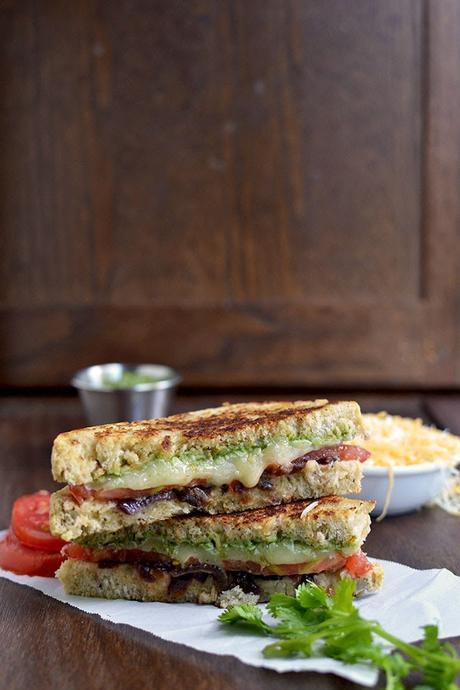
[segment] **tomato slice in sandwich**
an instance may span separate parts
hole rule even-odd
[[[364,576],[364,575],[373,568],[372,564],[367,557],[362,551],[347,558],[345,566],[346,569],[352,577],[357,578]]]

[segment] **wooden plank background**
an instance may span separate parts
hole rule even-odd
[[[460,3],[455,0],[346,0],[120,0],[115,3],[92,0],[8,0],[0,3],[0,66],[2,73],[0,144],[0,386],[65,386],[75,368],[99,361],[163,361],[181,369],[189,386],[334,386],[456,389],[460,384],[460,201]]]

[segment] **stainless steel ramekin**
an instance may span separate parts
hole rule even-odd
[[[164,416],[168,414],[175,390],[181,379],[180,375],[170,367],[157,364],[106,363],[87,367],[76,372],[71,381],[72,385],[78,389],[89,425],[96,425],[121,421],[132,421],[150,419]],[[118,382],[126,372],[154,378],[154,381],[146,383],[135,383],[127,388],[116,388],[107,381]]]

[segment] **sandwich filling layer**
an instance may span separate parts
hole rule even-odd
[[[67,559],[60,571],[65,587],[71,575],[82,571],[79,564],[91,575],[95,591],[103,581],[114,585],[125,577],[134,577],[135,583],[148,582],[153,589],[135,588],[134,598],[147,596],[152,600],[171,600],[182,587],[197,587],[200,592],[206,579],[218,593],[240,581],[248,586],[257,578],[290,578],[314,576],[320,573],[348,572],[358,577],[368,572],[372,567],[360,550],[370,528],[369,514],[375,503],[331,496],[311,501],[300,501],[282,505],[218,516],[199,515],[183,516],[147,525],[126,526],[117,532],[96,532],[64,547]],[[75,591],[74,583],[68,587],[68,591]],[[90,586],[85,592],[94,591]]]
[[[238,482],[220,486],[197,485],[190,487],[172,487],[136,493],[120,494],[120,498],[97,497],[86,491],[85,487],[67,487],[52,495],[50,513],[50,525],[52,532],[67,541],[73,541],[95,533],[115,533],[127,527],[141,527],[178,516],[199,512],[206,514],[231,514],[247,510],[279,505],[301,500],[307,496],[313,499],[327,496],[359,493],[361,486],[362,465],[359,461],[333,462],[325,465],[315,461],[308,462],[298,471],[280,474],[270,474],[266,470],[256,486],[248,489]]]
[[[296,441],[289,443],[277,443],[248,452],[241,449],[214,457],[203,458],[199,460],[183,456],[166,460],[159,458],[141,469],[129,471],[118,476],[106,476],[102,479],[87,485],[70,487],[71,495],[78,501],[93,497],[99,500],[128,499],[157,494],[163,489],[164,495],[157,497],[160,500],[176,497],[171,491],[183,488],[218,486],[227,486],[236,491],[240,488],[252,488],[268,480],[269,476],[294,473],[301,471],[307,462],[313,461],[324,465],[340,461],[364,461],[370,456],[366,450],[358,446],[341,443],[319,447],[314,447],[310,441]]]
[[[334,572],[348,565],[364,574],[371,566],[356,544],[335,548],[331,545],[323,550],[314,550],[301,543],[282,543],[271,545],[253,543],[248,551],[247,545],[236,542],[227,545],[218,550],[190,545],[177,545],[172,550],[175,556],[168,556],[163,552],[148,551],[139,549],[93,549],[74,544],[67,545],[62,552],[69,558],[96,563],[101,567],[111,567],[122,564],[134,565],[143,572],[155,573],[155,571],[168,572],[178,575],[206,572],[217,574],[225,571],[250,573],[256,575],[268,576],[273,575],[277,576],[311,574],[323,572]]]
[[[108,560],[125,561],[130,559],[162,562],[166,559],[176,566],[185,567],[190,563],[203,563],[231,570],[244,570],[282,574],[278,569],[285,570],[285,566],[289,566],[294,573],[319,572],[338,560],[342,561],[360,549],[356,542],[339,544],[327,544],[323,549],[316,549],[306,543],[280,539],[276,542],[268,543],[257,541],[231,541],[218,543],[211,541],[196,544],[184,542],[176,543],[147,534],[144,538],[134,542],[121,543],[117,549],[87,549],[88,560]]]
[[[183,569],[198,563],[226,570],[237,570],[266,574],[313,573],[343,566],[346,559],[359,551],[369,530],[369,513],[374,503],[331,497],[311,502],[305,501],[294,504],[217,517],[202,516],[177,518],[142,527],[128,527],[116,533],[96,533],[81,539],[79,544],[65,547],[67,555],[82,560],[128,562],[168,563],[171,567]]]
[[[343,577],[351,577],[356,580],[356,596],[375,591],[382,585],[383,573],[380,564],[371,564],[363,553],[348,558],[344,567],[315,574],[267,576],[240,571],[222,571],[218,568],[210,566],[202,569],[176,570],[157,569],[147,564],[142,565],[112,562],[93,562],[68,558],[57,572],[67,594],[114,599],[120,598],[143,601],[186,602],[201,604],[216,604],[223,607],[249,602],[265,602],[273,593],[282,593],[293,596],[298,585],[309,579],[331,592]]]

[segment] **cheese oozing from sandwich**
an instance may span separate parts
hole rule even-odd
[[[258,448],[250,450],[238,449],[216,456],[194,457],[193,452],[169,459],[155,458],[144,467],[115,476],[105,476],[102,480],[91,483],[90,488],[103,488],[107,490],[122,488],[137,490],[172,485],[177,486],[185,486],[198,478],[212,485],[220,486],[237,480],[249,488],[255,486],[266,468],[271,465],[286,467],[290,465],[292,461],[316,448],[310,441],[300,441],[273,443],[264,449]]]
[[[314,573],[341,567],[349,556],[359,553],[360,545],[356,542],[326,545],[322,548],[315,548],[307,543],[288,540],[270,543],[256,542],[242,542],[236,541],[218,546],[214,544],[173,544],[152,540],[148,543],[152,550],[126,549],[89,549],[70,544],[64,550],[67,556],[81,560],[87,560],[106,564],[124,562],[142,564],[148,564],[152,569],[156,566],[160,569],[179,568],[183,569],[194,568],[198,564],[216,567],[228,571],[242,571],[268,575],[299,574]]]
[[[75,557],[80,558],[78,548],[90,550],[89,559],[116,560],[153,561],[165,558],[175,565],[186,566],[192,562],[204,563],[226,569],[277,572],[275,568],[280,565],[304,565],[308,568],[299,572],[315,572],[318,565],[326,559],[337,558],[343,559],[358,552],[369,530],[370,522],[369,513],[374,503],[332,497],[328,497],[313,502],[303,501],[291,504],[221,516],[192,516],[162,521],[150,526],[135,526],[127,527],[115,533],[105,532],[89,535],[79,540]]]
[[[87,489],[108,491],[120,489],[139,490],[170,486],[187,486],[193,482],[204,483],[215,486],[221,486],[238,480],[246,489],[256,486],[265,470],[270,467],[275,474],[289,473],[293,462],[302,458],[304,462],[313,459],[327,463],[333,460],[364,460],[369,454],[358,446],[348,446],[334,442],[317,445],[307,440],[273,442],[264,448],[258,447],[247,450],[241,447],[216,455],[207,454],[197,456],[190,452],[168,459],[157,457],[138,469],[132,469],[118,475],[108,475],[88,485]]]

